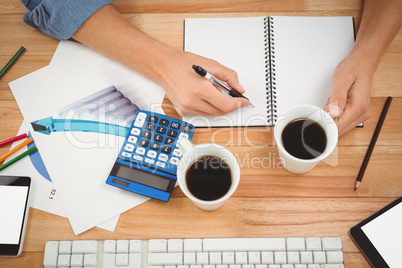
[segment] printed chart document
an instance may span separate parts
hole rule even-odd
[[[240,83],[246,90],[245,96],[257,107],[242,108],[223,116],[185,116],[185,120],[199,127],[222,126],[274,126],[278,116],[291,107],[298,104],[312,104],[323,108],[333,89],[332,77],[335,69],[339,62],[349,55],[354,43],[354,26],[352,17],[297,17],[274,16],[270,17],[222,18],[193,18],[185,19],[184,50],[191,52],[213,59],[234,70],[238,73]]]
[[[71,224],[75,234],[81,233],[97,225],[105,222],[149,199],[108,185],[105,182],[124,140],[123,136],[103,132],[69,131],[69,124],[81,116],[87,120],[92,120],[95,124],[99,121],[99,127],[108,119],[107,124],[111,125],[128,124],[128,119],[134,111],[132,107],[163,113],[161,106],[164,95],[160,96],[163,91],[159,86],[130,69],[102,55],[84,52],[73,55],[67,59],[53,64],[14,81],[9,84],[12,91],[45,164],[50,177],[55,187],[65,213]],[[39,122],[36,126],[50,131],[47,135],[34,129],[32,122]],[[53,120],[65,120],[65,124],[52,124]]]

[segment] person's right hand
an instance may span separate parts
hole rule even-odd
[[[161,75],[157,82],[164,88],[166,94],[180,114],[189,115],[223,115],[242,107],[246,107],[251,104],[247,99],[230,97],[226,95],[219,89],[214,86],[211,81],[200,76],[193,70],[192,65],[197,65],[202,67],[216,77],[225,82],[232,88],[236,89],[241,94],[246,93],[239,83],[237,73],[213,60],[188,52],[173,50],[168,54],[160,73]]]

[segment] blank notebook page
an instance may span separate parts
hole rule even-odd
[[[354,37],[353,18],[349,17],[280,17],[272,16],[273,26],[275,61],[277,115],[279,116],[292,106],[300,104],[312,104],[322,108],[326,103],[332,92],[333,88],[333,74],[336,67],[340,61],[349,55],[354,43]]]
[[[204,117],[185,117],[185,119],[197,126],[208,126],[209,122],[214,126],[236,126],[253,124],[256,125],[266,125],[267,119],[266,97],[261,98],[261,93],[264,97],[266,91],[265,78],[265,51],[264,30],[264,17],[255,17],[251,18],[211,18],[207,19],[199,18],[185,19],[185,51],[189,51],[217,61],[225,66],[234,70],[238,73],[240,83],[246,91],[245,95],[257,108],[243,108],[224,116],[216,117],[206,116],[207,122]]]

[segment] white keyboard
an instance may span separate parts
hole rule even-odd
[[[138,240],[85,240],[63,241],[48,241],[45,248],[44,267],[95,267],[120,268],[124,267],[137,268],[261,268],[344,268],[343,261],[342,242],[339,237],[290,237],[288,238],[215,238],[193,239],[160,239]]]

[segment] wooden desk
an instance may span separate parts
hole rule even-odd
[[[153,238],[293,236],[339,236],[343,239],[345,267],[369,267],[368,263],[349,237],[348,232],[351,227],[398,197],[402,195],[402,172],[400,168],[402,161],[402,75],[402,32],[400,31],[385,55],[374,77],[372,86],[371,115],[363,129],[356,129],[339,139],[338,156],[335,168],[323,163],[304,175],[293,175],[280,166],[274,141],[272,128],[252,128],[196,130],[193,140],[195,144],[213,141],[227,147],[240,160],[242,176],[238,189],[232,198],[219,210],[212,212],[202,211],[193,205],[177,187],[174,191],[171,200],[167,203],[151,200],[121,215],[115,232],[94,228],[78,236],[74,235],[67,219],[34,209],[30,212],[23,254],[17,258],[0,258],[0,267],[42,267],[45,242],[49,240],[94,239]],[[358,30],[363,2],[358,0],[347,1],[295,0],[288,1],[244,0],[231,1],[225,0],[210,1],[156,0],[151,1],[143,0],[129,1],[115,0],[114,4],[128,19],[150,35],[170,45],[182,49],[183,39],[183,19],[187,17],[221,17],[270,15],[353,16]],[[23,44],[28,50],[0,81],[0,140],[15,136],[23,120],[21,113],[8,86],[9,82],[49,64],[58,42],[23,23],[22,18],[27,9],[17,0],[3,0],[0,9],[0,67],[4,65]],[[392,104],[365,174],[363,182],[357,192],[353,191],[354,183],[385,100],[388,95],[395,97]],[[167,99],[165,105],[167,114],[176,116]],[[0,148],[1,155],[8,151],[10,147]]]

